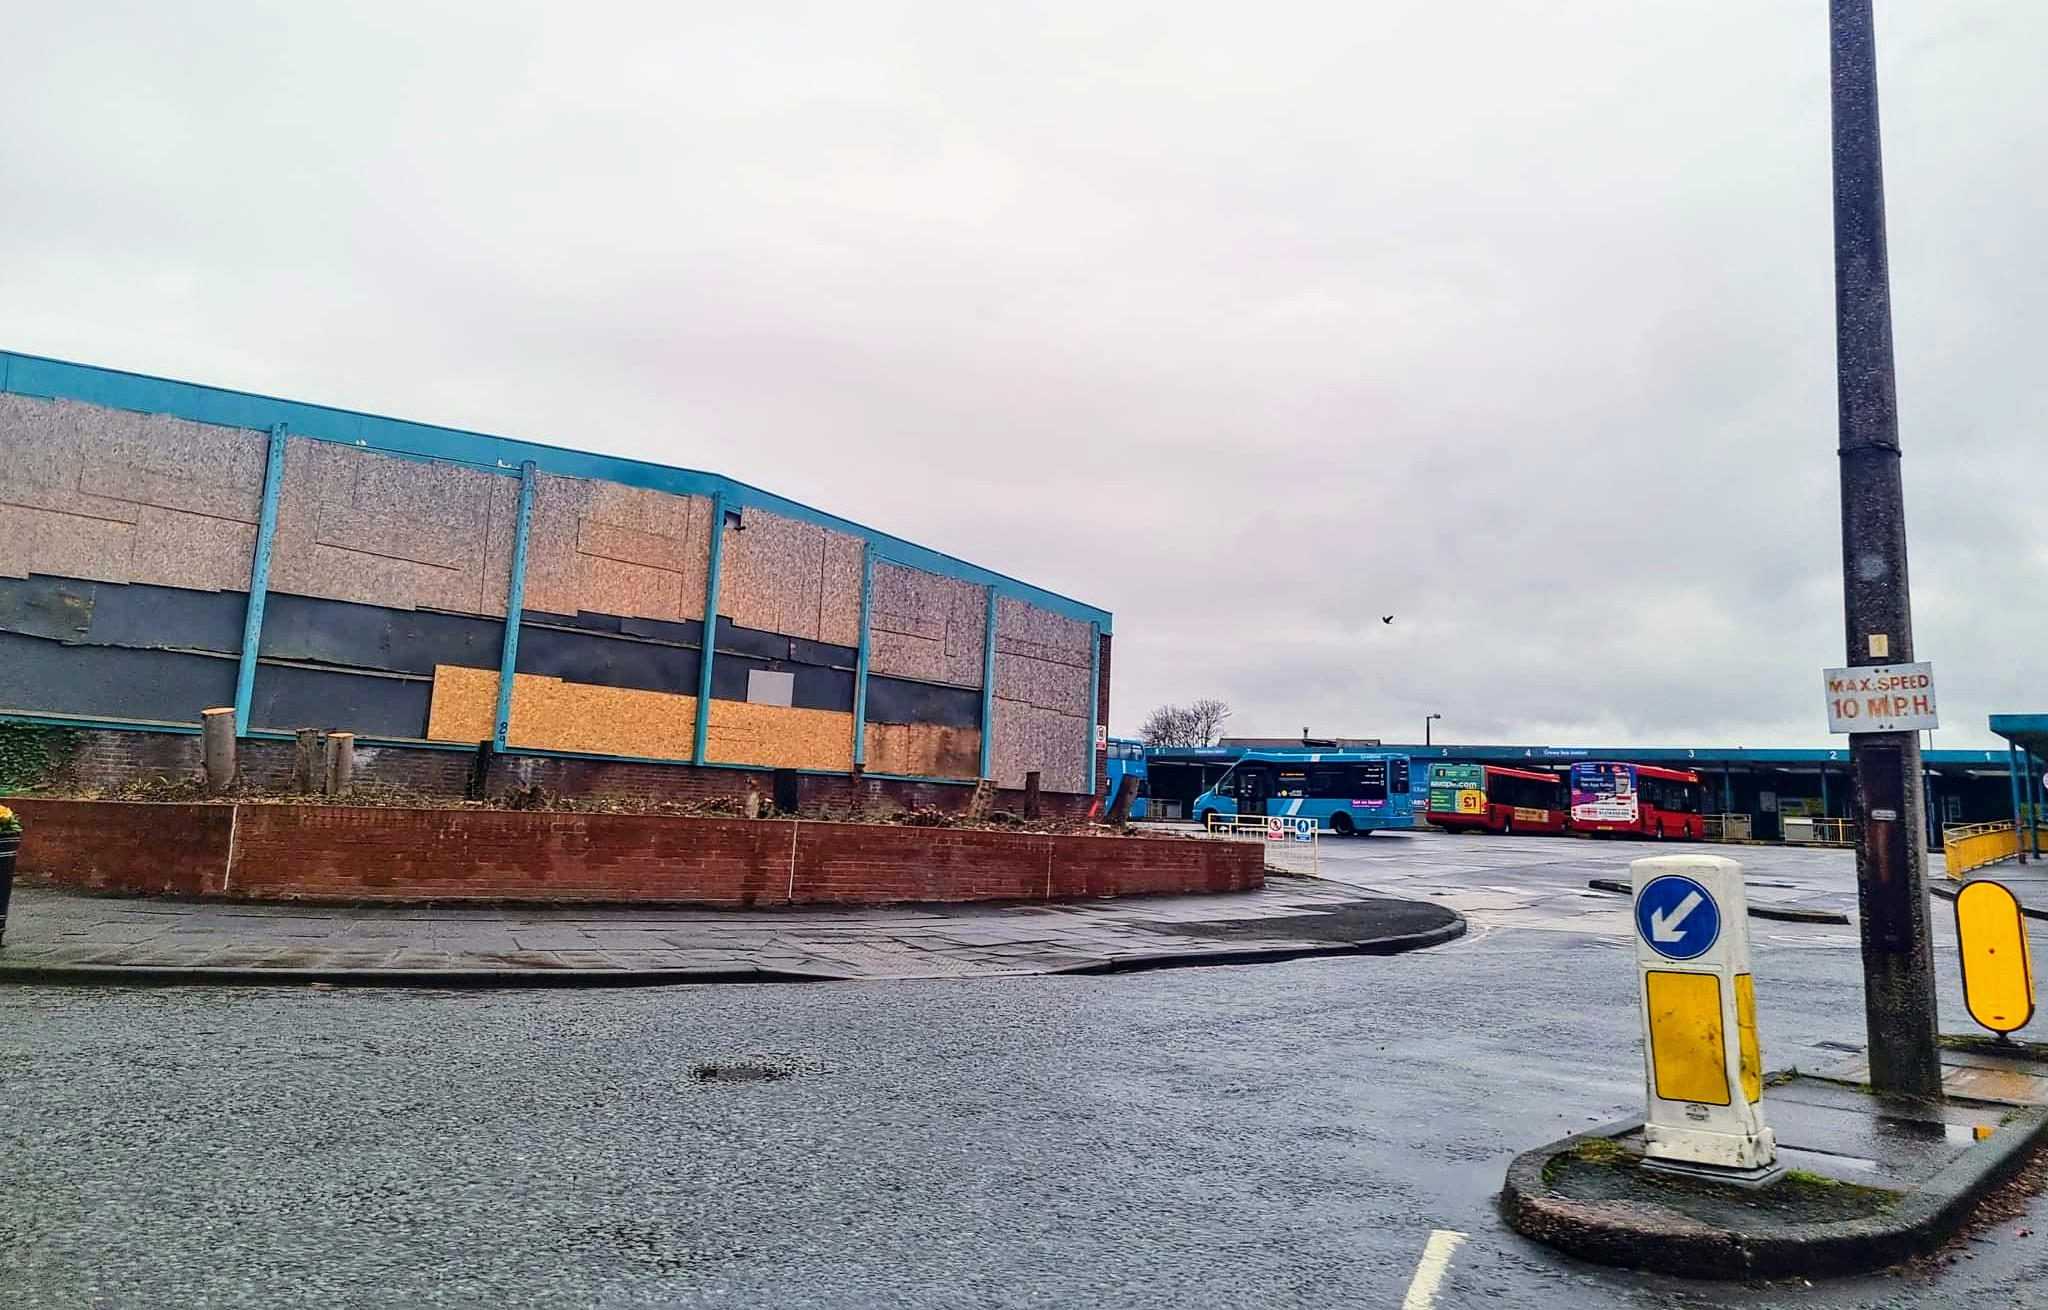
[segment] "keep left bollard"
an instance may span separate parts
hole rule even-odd
[[[1747,930],[1747,911],[1740,864],[1718,856],[1684,855],[1641,859],[1632,863],[1640,1006],[1643,1025],[1648,1109],[1644,1131],[1648,1164],[1741,1181],[1763,1180],[1775,1173],[1775,1138],[1762,1113],[1762,1074]]]

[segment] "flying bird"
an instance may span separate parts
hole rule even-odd
[[[1392,615],[1381,616],[1383,624],[1390,625],[1394,620],[1394,616]]]

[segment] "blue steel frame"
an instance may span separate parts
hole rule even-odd
[[[990,776],[992,750],[998,610],[998,591],[992,584],[987,591],[985,626],[980,751],[977,777],[986,778]]]
[[[534,461],[526,461],[521,468],[521,480],[515,528],[513,561],[509,580],[493,736],[494,749],[501,752],[507,748],[515,682],[530,528],[535,496],[538,467]]]
[[[856,676],[853,713],[853,748],[852,759],[856,770],[863,770],[865,765],[865,720],[870,664],[870,622],[873,587],[873,553],[864,548],[861,583]]]
[[[1089,726],[1084,776],[1087,783],[1086,790],[1089,795],[1097,794],[1097,778],[1100,688],[1100,653],[1101,629],[1099,624],[1090,624],[1090,657]]]
[[[701,644],[697,711],[691,762],[698,765],[705,764],[708,735],[708,723],[712,700],[712,679],[727,504],[724,492],[713,493],[711,509],[711,526]]]
[[[253,556],[241,650],[239,655],[234,709],[235,730],[238,737],[248,732],[262,631],[287,442],[287,425],[280,422],[270,426],[256,544]]]

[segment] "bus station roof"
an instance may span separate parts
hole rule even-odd
[[[1493,744],[1415,744],[1385,743],[1373,749],[1407,755],[1417,761],[1446,760],[1560,768],[1578,760],[1609,760],[1700,769],[1749,768],[1813,769],[1833,765],[1847,766],[1850,756],[1846,741],[1838,748],[1577,746]],[[2005,749],[1977,750],[1936,750],[1922,753],[1925,764],[1933,768],[2004,770],[2009,765]],[[1148,759],[1166,762],[1227,763],[1244,753],[1246,748],[1231,745],[1207,747],[1152,747],[1147,750]],[[2005,737],[1998,724],[2008,720],[2030,724],[2039,736],[2034,751],[2048,759],[2048,716],[1993,716],[1992,730]],[[1298,746],[1293,749],[1304,756],[1318,752]],[[1263,747],[1261,753],[1274,753],[1281,748]]]
[[[1994,734],[2040,758],[2048,759],[2048,714],[2013,714],[2009,715],[1990,715],[1989,727]]]

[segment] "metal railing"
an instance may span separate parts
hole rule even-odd
[[[1809,815],[1786,814],[1781,816],[1782,839],[1786,844],[1837,847],[1853,846],[1855,839],[1855,825],[1851,820],[1840,818],[1827,818]]]
[[[2008,821],[1946,827],[1942,832],[1945,869],[1949,878],[1960,881],[1966,872],[2018,857],[2024,831]],[[2036,827],[2036,835],[2048,834],[2048,824]]]
[[[1753,835],[1753,818],[1749,813],[1703,814],[1703,832],[1707,841],[1750,841]]]
[[[1265,864],[1269,869],[1309,877],[1319,877],[1319,850],[1322,831],[1313,818],[1298,816],[1228,816],[1212,813],[1208,816],[1206,835],[1217,838],[1244,841],[1258,841],[1265,846]]]

